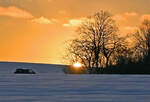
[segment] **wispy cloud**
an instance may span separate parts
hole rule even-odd
[[[135,12],[125,12],[124,15],[129,17],[130,16],[135,16],[139,15]]]
[[[124,27],[120,27],[120,31],[122,31],[124,33],[133,33],[137,31],[138,27],[136,26],[122,26]]]
[[[134,26],[127,26],[123,28],[126,30],[135,30],[139,28],[135,26]]]
[[[49,20],[49,19],[42,16],[43,17],[38,18],[34,17],[31,13],[22,9],[18,8],[14,6],[10,6],[7,8],[1,7],[0,5],[0,16],[7,16],[17,18],[31,19],[32,22],[40,24],[51,24],[55,22],[58,22],[56,21],[58,20],[54,19]]]
[[[113,16],[113,19],[117,21],[125,21],[129,19],[130,17],[134,17],[138,16],[138,13],[134,12],[125,12],[121,14],[115,14],[117,15]]]
[[[88,18],[81,18],[79,19],[72,19],[68,21],[68,23],[62,25],[65,27],[77,27],[86,19]]]
[[[43,17],[33,19],[32,21],[33,23],[44,24],[50,24],[58,22],[56,19],[51,19],[51,20],[42,16]]]
[[[117,21],[125,21],[127,19],[125,17],[119,14],[114,16],[113,15],[113,19]]]
[[[0,7],[0,16],[8,16],[18,18],[33,18],[32,14],[26,11],[21,9],[14,6],[9,6],[8,8]]]

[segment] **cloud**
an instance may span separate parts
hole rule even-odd
[[[73,19],[69,20],[69,23],[65,24],[62,25],[65,27],[77,27],[86,19],[88,18],[81,18],[79,19]]]
[[[126,30],[134,30],[139,29],[137,27],[133,26],[127,26],[123,28]]]
[[[141,16],[141,21],[146,20],[144,19],[150,20],[150,14],[146,14]]]
[[[124,15],[129,17],[130,15],[130,17],[133,16],[131,17],[136,16],[139,15],[135,12],[125,12]]]
[[[134,32],[139,28],[135,26],[126,26],[122,27],[119,29],[125,33],[133,33]]]
[[[17,18],[31,19],[32,22],[40,24],[50,24],[58,21],[56,19],[52,19],[50,20],[44,17],[43,16],[39,18],[35,18],[31,13],[21,9],[14,6],[10,6],[7,8],[1,7],[0,5],[0,16],[7,16]]]
[[[68,27],[76,27],[80,25],[82,21],[79,19],[73,19],[68,21],[70,22],[67,24],[63,24],[63,26]]]
[[[33,19],[32,21],[33,23],[44,24],[51,24],[59,21],[55,20],[57,19],[53,19],[49,20],[49,19],[42,16],[43,17]]]
[[[125,17],[119,14],[114,16],[113,15],[113,19],[117,21],[125,21],[127,19]]]
[[[18,18],[33,18],[32,14],[24,10],[18,8],[14,6],[9,6],[8,8],[0,7],[0,16],[8,16]]]
[[[129,19],[127,18],[138,16],[138,13],[134,12],[126,12],[124,13],[115,15],[114,17],[113,15],[113,19],[117,21],[125,21]]]

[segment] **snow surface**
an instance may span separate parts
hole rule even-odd
[[[64,66],[52,65],[34,64],[14,63],[0,63],[0,102],[150,102],[150,76],[148,75],[67,75],[62,72],[62,68],[66,67]],[[20,67],[30,68],[37,72],[37,74],[33,75],[19,75],[13,74],[16,68]]]

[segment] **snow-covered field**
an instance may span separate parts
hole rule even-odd
[[[150,102],[150,76],[148,75],[67,75],[65,74],[61,71],[64,66],[51,65],[33,64],[11,63],[0,63],[0,102]],[[17,75],[13,74],[16,68],[24,68],[22,67],[29,68],[30,68],[37,72],[37,74],[33,75]]]

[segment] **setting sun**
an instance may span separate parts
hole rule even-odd
[[[81,63],[78,62],[72,65],[77,68],[78,68],[82,66]]]

